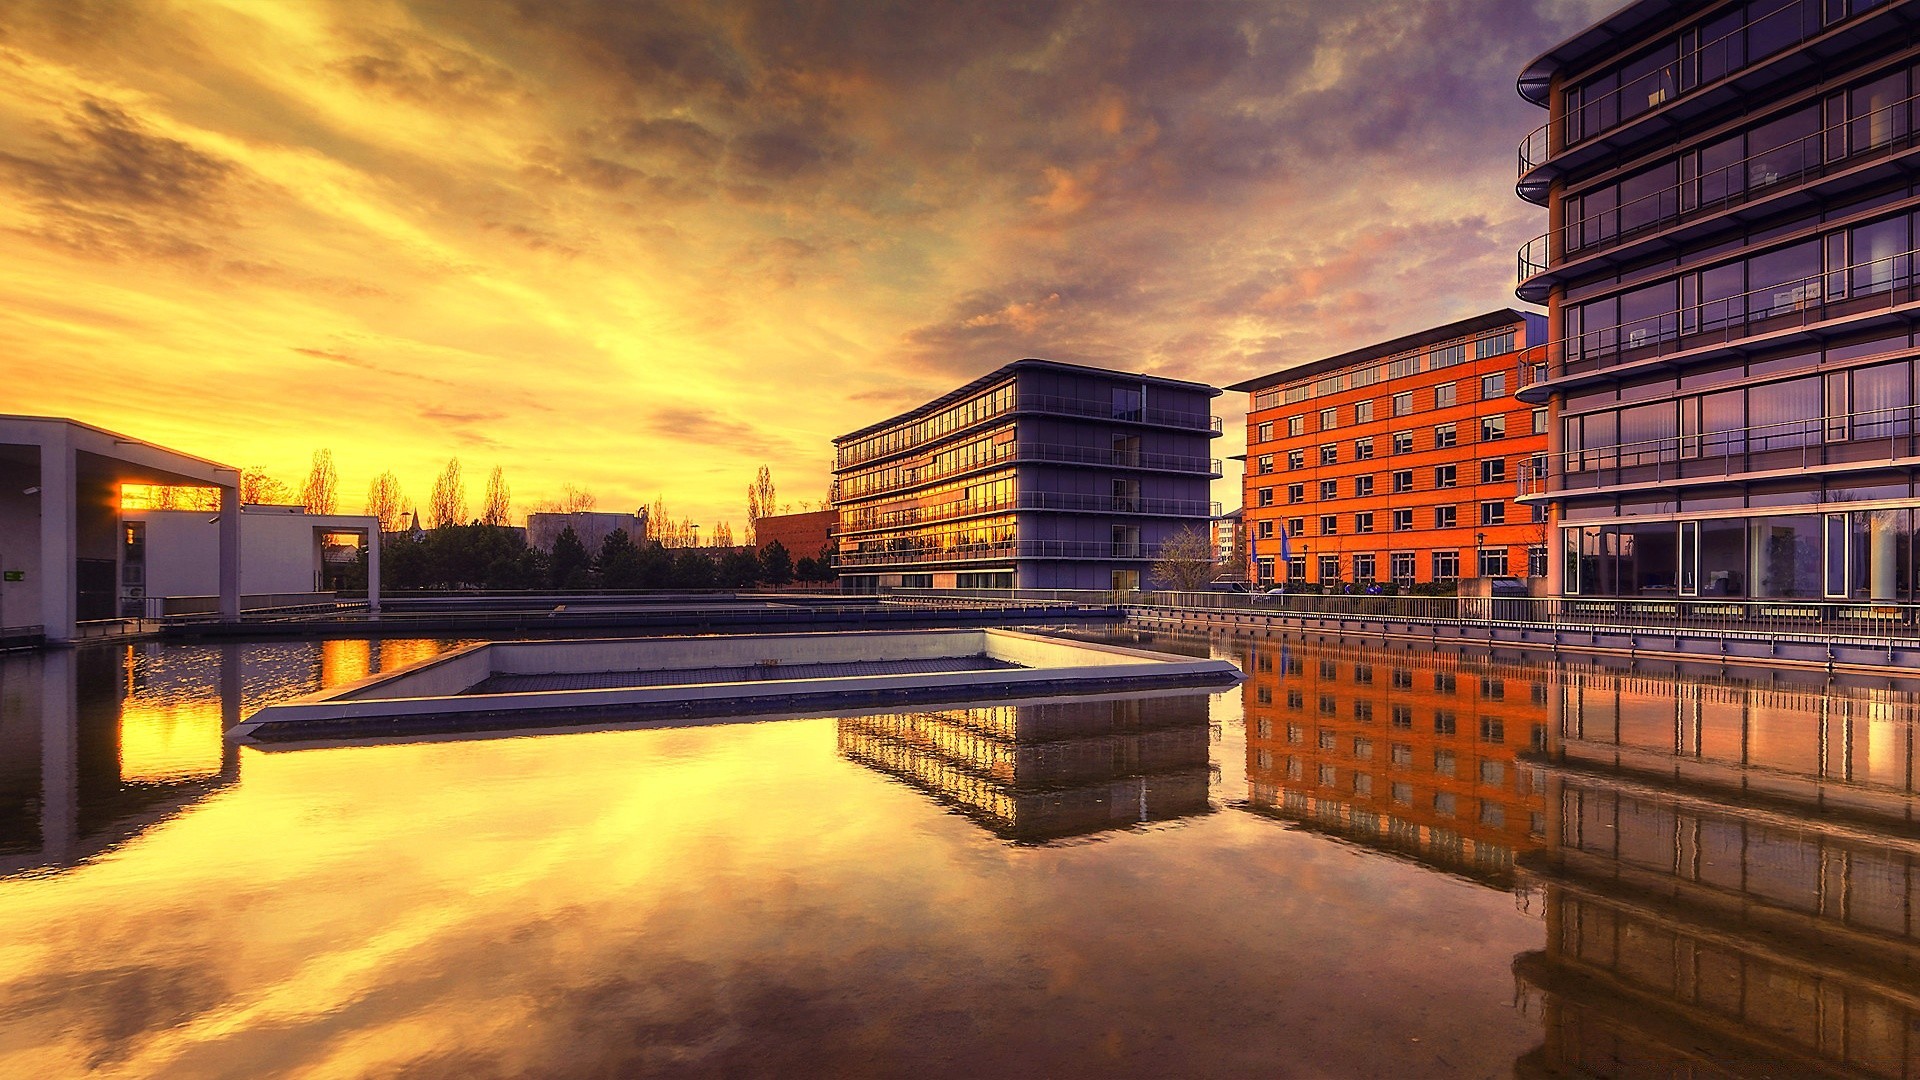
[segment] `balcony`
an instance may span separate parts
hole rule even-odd
[[[1224,433],[1223,419],[1203,412],[1142,407],[1121,408],[1106,400],[1072,398],[1022,393],[1009,408],[983,413],[969,425],[915,438],[887,448],[860,453],[843,448],[836,453],[836,470],[842,470],[865,463],[911,452],[921,447],[947,441],[996,420],[1019,413],[1035,413],[1070,416],[1196,432],[1208,432],[1210,437]]]
[[[1829,5],[1795,4],[1778,9],[1732,33],[1701,44],[1671,62],[1605,94],[1568,109],[1530,133],[1519,144],[1517,193],[1526,200],[1545,206],[1553,180],[1576,169],[1633,151],[1642,144],[1671,140],[1677,127],[1696,121],[1720,106],[1735,103],[1788,75],[1809,71],[1866,41],[1895,38],[1900,25],[1920,20],[1914,0],[1896,0],[1852,12],[1830,23],[1818,17]],[[1765,57],[1745,59],[1746,41],[1757,32],[1773,44]]]
[[[1157,550],[1143,544],[1101,541],[1041,540],[1017,540],[994,543],[966,544],[942,548],[901,546],[882,551],[840,552],[836,564],[841,567],[928,566],[1019,559],[1073,559],[1143,561],[1157,558]]]
[[[956,502],[934,507],[911,507],[866,521],[856,512],[842,520],[840,535],[898,529],[965,518],[1017,511],[1079,512],[1112,515],[1167,516],[1198,519],[1219,517],[1221,502],[1110,497],[1067,493],[1032,492],[998,502]]]
[[[1523,500],[1605,493],[1626,489],[1666,489],[1754,478],[1912,464],[1920,454],[1920,406],[1905,406],[1837,415],[1564,451],[1559,454],[1559,471],[1523,462],[1519,473],[1517,497]]]
[[[1827,199],[1897,174],[1920,171],[1920,136],[1909,120],[1918,94],[1861,118],[1832,125],[1796,142],[1755,154],[1706,175],[1644,195],[1614,209],[1583,217],[1533,239],[1518,251],[1518,297],[1529,302],[1544,303],[1553,287],[1583,271],[1630,262],[1698,239],[1730,222],[1753,221],[1778,211],[1796,194],[1802,203],[1814,187]],[[1852,142],[1865,144],[1849,151]]]
[[[1862,330],[1887,321],[1911,321],[1920,314],[1920,279],[1914,275],[1917,248],[1892,255],[1835,268],[1823,274],[1757,288],[1735,295],[1591,330],[1571,338],[1558,338],[1548,343],[1551,377],[1520,388],[1515,397],[1529,403],[1544,403],[1553,392],[1609,381],[1661,367],[1672,367],[1766,337],[1779,341],[1793,335]]]
[[[902,471],[905,475],[896,483],[863,491],[846,476],[841,479],[835,493],[836,503],[851,503],[895,494],[947,479],[1015,464],[1045,462],[1091,465],[1130,470],[1178,473],[1217,479],[1224,475],[1222,459],[1121,451],[1098,447],[1085,447],[1043,443],[1007,443],[997,445],[992,454],[978,459],[953,464],[943,469],[927,468]]]

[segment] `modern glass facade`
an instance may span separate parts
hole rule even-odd
[[[1549,468],[1529,476],[1523,501],[1558,506],[1554,584],[1564,595],[1915,600],[1915,357],[1920,298],[1914,255],[1920,244],[1920,144],[1915,137],[1914,99],[1920,90],[1920,1],[1772,0],[1694,4],[1640,0],[1534,61],[1520,79],[1521,95],[1550,110],[1550,120],[1521,146],[1519,194],[1548,208],[1550,230],[1521,250],[1519,296],[1548,304],[1552,328],[1545,380],[1520,389],[1522,400],[1550,404]]]
[[[907,413],[836,439],[835,500],[839,516],[836,559],[844,588],[871,592],[883,587],[1141,589],[1165,539],[1186,527],[1205,537],[1220,507],[1209,499],[1211,480],[1221,475],[1221,462],[1207,453],[1222,427],[1208,405],[1221,391],[1206,385],[1032,359],[1018,361]]]

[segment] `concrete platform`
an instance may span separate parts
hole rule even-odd
[[[940,630],[501,642],[473,644],[396,671],[264,708],[229,732],[229,738],[249,742],[330,741],[603,721],[612,718],[750,715],[841,707],[860,709],[929,701],[992,700],[1010,697],[1232,685],[1243,676],[1231,662],[1171,655],[999,629]]]

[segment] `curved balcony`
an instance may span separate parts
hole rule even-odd
[[[1700,433],[1560,451],[1556,471],[1550,461],[1544,471],[1527,461],[1519,471],[1517,499],[1526,501],[1651,488],[1661,489],[1722,483],[1752,478],[1913,464],[1920,455],[1920,406],[1906,405]]]
[[[1221,514],[1221,502],[1113,497],[1067,493],[1033,492],[995,503],[956,502],[934,507],[915,507],[889,515],[886,519],[863,523],[856,516],[843,521],[839,535],[884,531],[965,518],[1017,511],[1049,511],[1111,515],[1199,518],[1215,518]]]
[[[840,568],[855,567],[926,566],[1024,559],[1071,559],[1113,561],[1148,561],[1158,558],[1158,549],[1141,543],[1115,543],[1106,541],[1035,540],[1018,540],[998,543],[964,544],[943,548],[902,546],[883,551],[839,552],[836,563]]]
[[[1778,343],[1795,334],[1824,336],[1825,332],[1866,330],[1881,322],[1913,319],[1920,314],[1920,280],[1915,273],[1917,248],[1898,254],[1839,267],[1822,274],[1753,289],[1740,294],[1587,331],[1576,337],[1549,341],[1552,376],[1520,388],[1515,397],[1531,404],[1545,403],[1553,392],[1613,381],[1663,366],[1675,366],[1760,340]]]
[[[1910,106],[1920,99],[1919,93],[1863,117],[1832,125],[1793,143],[1752,155],[1698,178],[1655,191],[1610,210],[1588,215],[1536,237],[1518,251],[1518,297],[1531,303],[1545,303],[1553,287],[1597,268],[1636,261],[1656,250],[1668,250],[1697,239],[1731,221],[1747,222],[1776,212],[1795,195],[1802,200],[1817,191],[1826,197],[1875,183],[1893,174],[1920,171],[1920,130],[1909,123]],[[1831,156],[1864,132],[1867,146]]]
[[[1517,194],[1528,201],[1545,206],[1554,180],[1590,163],[1626,153],[1643,143],[1671,140],[1676,127],[1695,121],[1720,106],[1739,101],[1785,76],[1808,71],[1861,43],[1894,33],[1896,24],[1920,21],[1915,0],[1895,0],[1823,25],[1816,9],[1800,3],[1782,7],[1730,34],[1703,43],[1661,67],[1558,116],[1528,134],[1518,145]],[[1744,58],[1747,37],[1758,29],[1777,43],[1767,55],[1750,61]]]

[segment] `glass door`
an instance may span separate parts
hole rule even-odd
[[[1850,596],[1850,572],[1849,544],[1851,539],[1848,514],[1838,513],[1824,515],[1824,595],[1830,599],[1844,599]]]

